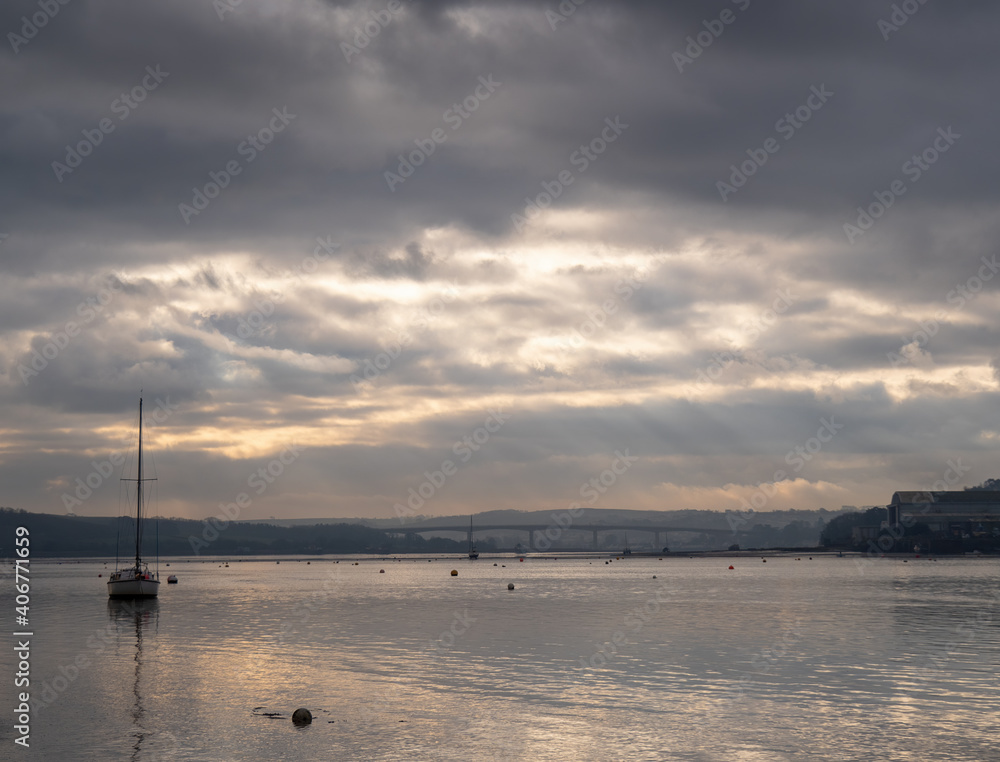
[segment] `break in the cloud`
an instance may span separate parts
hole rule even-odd
[[[65,5],[18,1],[0,10],[4,96],[0,104],[0,348],[3,504],[59,512],[80,481],[97,484],[75,511],[98,515],[116,510],[115,480],[91,477],[122,445],[140,386],[157,417],[150,430],[165,514],[202,517],[247,489],[247,479],[293,445],[299,449],[243,516],[388,516],[450,460],[455,468],[419,509],[430,515],[500,508],[563,508],[622,452],[640,458],[600,501],[605,507],[734,509],[765,484],[775,509],[884,503],[895,488],[928,488],[961,458],[963,485],[996,476],[998,377],[997,100],[990,97],[1000,55],[992,38],[1000,10],[988,2],[802,3],[358,2],[183,1],[158,6],[73,0]]]

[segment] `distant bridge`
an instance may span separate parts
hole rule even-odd
[[[598,537],[600,532],[609,531],[624,531],[654,535],[654,548],[662,548],[661,537],[671,533],[688,533],[707,534],[723,537],[734,537],[734,531],[726,529],[685,527],[660,525],[609,524],[585,524],[571,523],[564,526],[553,521],[547,524],[476,524],[475,532],[500,531],[518,531],[527,533],[529,547],[534,550],[538,550],[538,538],[543,538],[550,544],[563,537],[567,532],[590,532],[592,536],[592,547],[599,550]],[[379,528],[385,532],[391,534],[426,534],[448,532],[465,533],[470,543],[472,539],[472,531],[468,525],[440,525],[430,526],[422,525]]]

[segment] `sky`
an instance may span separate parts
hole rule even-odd
[[[1000,475],[1000,394],[997,97],[999,6],[984,0],[877,1],[553,2],[179,0],[166,4],[45,0],[5,3],[1,10],[0,195],[0,504],[49,514],[116,515],[121,459],[143,393],[145,430],[162,515],[204,519],[228,507],[242,518],[447,516],[497,509],[786,510],[886,504],[895,490],[962,488]]]

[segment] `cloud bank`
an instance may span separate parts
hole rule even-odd
[[[3,503],[34,511],[114,514],[117,478],[95,478],[129,433],[140,387],[160,419],[148,422],[164,514],[198,518],[213,514],[291,444],[302,453],[257,493],[242,517],[385,517],[428,482],[419,513],[450,514],[500,508],[563,509],[625,449],[640,460],[599,498],[601,507],[736,510],[766,484],[770,509],[886,503],[894,489],[927,489],[961,458],[963,486],[997,476],[998,393],[997,101],[990,97],[1000,55],[992,39],[1000,10],[985,2],[839,3],[825,7],[789,2],[646,3],[181,1],[161,7],[73,0],[65,4],[17,2],[0,9],[5,97],[0,102],[0,391]],[[439,485],[429,480],[448,460],[456,469]]]

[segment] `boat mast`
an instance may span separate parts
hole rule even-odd
[[[139,425],[138,448],[138,468],[137,491],[136,544],[136,569],[140,569],[141,563],[140,552],[141,548],[142,532],[142,521],[141,517],[142,503],[143,476],[142,469],[142,398],[140,395],[139,406]]]

